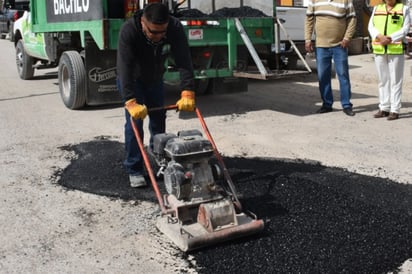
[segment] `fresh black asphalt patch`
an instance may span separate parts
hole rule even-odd
[[[265,221],[265,229],[263,233],[193,252],[199,273],[386,273],[390,271],[396,272],[398,267],[406,260],[412,257],[412,185],[401,184],[385,179],[352,173],[341,169],[327,167],[317,164],[289,162],[284,160],[272,158],[223,158],[238,189],[243,207],[255,213]],[[157,203],[155,195],[151,188],[135,189],[129,187],[127,175],[122,166],[124,151],[123,144],[104,137],[99,137],[92,141],[75,145],[64,146],[60,149],[74,152],[77,156],[68,167],[56,174],[60,177],[58,183],[67,188],[127,200],[145,200]]]

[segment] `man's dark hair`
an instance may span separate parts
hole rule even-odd
[[[148,5],[147,5],[144,10],[144,15],[146,19],[150,22],[154,24],[163,24],[168,23],[169,19],[169,11],[166,5],[165,5],[161,3],[152,3]]]

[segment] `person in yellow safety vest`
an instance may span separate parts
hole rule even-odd
[[[403,46],[403,41],[408,33],[411,22],[408,6],[402,4],[402,0],[384,0],[384,2],[374,7],[368,26],[368,30],[372,40],[372,46],[379,82],[378,86],[379,94],[379,111],[373,115],[377,118],[387,117],[387,120],[395,120],[399,118],[400,111],[404,69],[404,62],[405,60]]]

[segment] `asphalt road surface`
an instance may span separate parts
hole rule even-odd
[[[202,113],[238,189],[243,206],[265,221],[265,230],[259,234],[185,254],[173,245],[154,225],[160,211],[152,188],[133,189],[128,186],[127,177],[122,167],[123,153],[123,109],[119,106],[97,107],[74,111],[65,108],[59,96],[56,70],[37,71],[33,80],[25,81],[19,79],[16,71],[13,44],[6,40],[0,40],[0,168],[0,221],[0,273],[323,273],[412,273],[412,204],[411,137],[412,127],[411,60],[406,61],[403,106],[400,119],[395,121],[371,118],[377,107],[377,98],[375,69],[371,54],[350,57],[355,117],[347,117],[336,103],[334,112],[320,115],[314,112],[320,107],[316,76],[266,81],[251,81],[248,92],[219,94],[197,97],[197,104]],[[199,127],[198,120],[193,115],[168,112],[168,132]],[[180,92],[171,89],[167,96],[168,103],[175,103]]]

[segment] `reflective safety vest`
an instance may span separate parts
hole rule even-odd
[[[373,22],[374,26],[378,29],[381,34],[390,36],[389,35],[401,29],[404,21],[403,8],[404,7],[402,3],[397,3],[390,12],[386,10],[386,4],[379,4],[377,7],[373,16]],[[403,46],[402,41],[393,42],[385,46],[381,45],[380,41],[377,38],[373,40],[372,45],[373,53],[378,54],[403,54]]]

